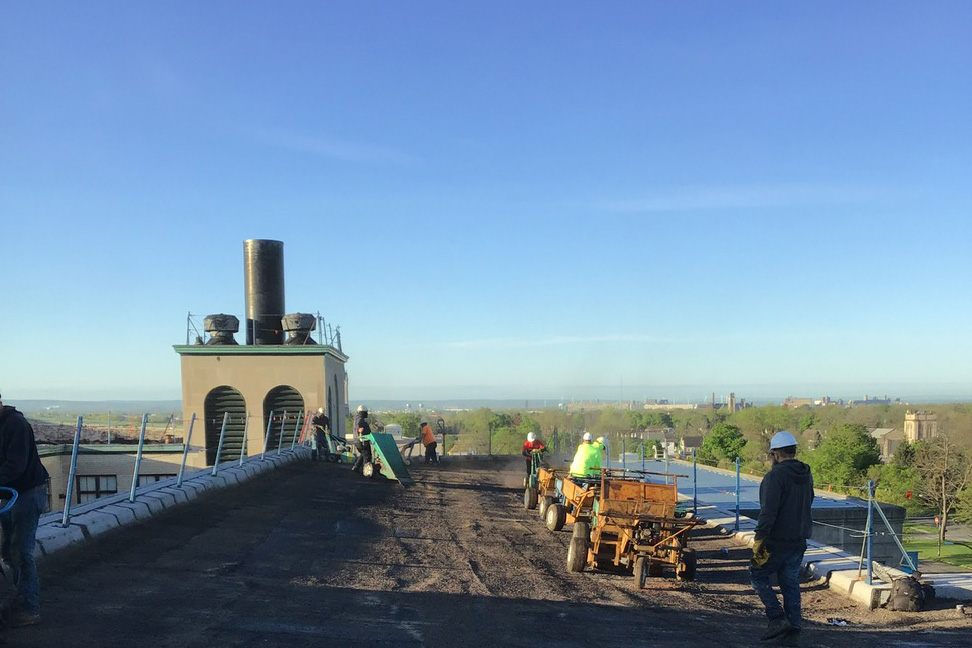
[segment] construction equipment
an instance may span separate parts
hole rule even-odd
[[[699,523],[696,519],[677,510],[677,475],[625,470],[602,469],[599,487],[590,508],[589,535],[575,533],[568,548],[568,570],[578,572],[586,568],[630,571],[638,588],[644,588],[647,576],[660,576],[665,568],[672,568],[678,580],[694,580],[696,571],[696,554],[688,545],[689,531]],[[651,482],[651,478],[662,479],[663,483]]]
[[[530,471],[524,479],[524,508],[530,510],[536,509],[541,496],[545,493],[545,488],[539,484],[540,474],[550,470],[544,464],[545,449],[537,449],[531,451],[529,458],[530,462]]]
[[[379,474],[391,480],[396,480],[406,487],[414,484],[406,466],[393,436],[388,434],[374,432],[360,436],[360,441],[370,443],[371,451],[371,461],[362,464],[362,474],[366,477],[371,478]]]
[[[600,479],[570,476],[566,470],[554,470],[543,468],[538,471],[537,482],[538,497],[542,488],[541,505],[545,525],[552,531],[559,531],[568,523],[572,524],[575,537],[579,534],[588,536],[592,507],[600,487]]]

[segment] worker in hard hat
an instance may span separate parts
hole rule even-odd
[[[590,432],[585,432],[582,438],[582,442],[578,447],[569,470],[569,475],[573,477],[586,478],[593,478],[598,476],[601,467],[602,459],[602,452],[600,447],[592,444],[592,436]]]
[[[312,419],[312,423],[314,426],[314,433],[312,437],[312,456],[314,460],[323,459],[327,461],[330,457],[327,441],[327,436],[329,429],[329,420],[323,407],[319,407],[316,414]]]
[[[437,443],[434,432],[426,419],[420,421],[421,440],[425,450],[425,459],[426,463],[438,463],[438,458],[436,453]]]
[[[356,472],[362,469],[365,463],[372,463],[372,454],[370,442],[362,439],[363,436],[371,434],[371,429],[367,419],[368,417],[368,408],[364,405],[359,405],[357,409],[357,415],[354,422],[355,436],[355,446],[359,453],[355,462],[352,467],[352,471]]]
[[[803,559],[812,528],[811,505],[814,498],[813,479],[809,466],[796,459],[797,440],[790,432],[780,431],[770,440],[769,451],[773,466],[760,483],[760,512],[757,520],[750,571],[751,582],[765,609],[769,625],[760,640],[768,641],[782,637],[797,638],[802,626],[799,576],[803,563]],[[782,607],[769,580],[774,574],[777,579],[783,600]]]
[[[526,441],[524,442],[521,454],[526,458],[526,469],[527,475],[530,475],[532,468],[532,456],[534,452],[543,452],[546,448],[545,444],[537,438],[537,435],[533,432],[529,432]]]

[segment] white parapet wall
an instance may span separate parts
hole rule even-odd
[[[264,458],[257,456],[248,458],[241,464],[234,462],[221,463],[216,475],[212,475],[211,467],[185,475],[181,486],[176,486],[177,477],[137,488],[135,502],[130,502],[130,493],[121,493],[71,507],[67,525],[62,525],[63,511],[53,511],[40,517],[36,538],[35,556],[42,557],[126,525],[133,524],[149,519],[173,507],[186,504],[206,492],[239,484],[257,475],[294,461],[310,459],[311,451],[307,447],[299,446],[292,450],[269,454]]]

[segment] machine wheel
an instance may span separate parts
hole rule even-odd
[[[550,496],[545,496],[540,499],[539,506],[539,514],[541,518],[545,520],[546,516],[547,509],[553,504],[553,498]]]
[[[526,488],[529,486],[529,476],[525,476],[523,480],[523,487]]]
[[[661,577],[664,571],[664,567],[661,563],[653,561],[649,561],[647,565],[647,575],[651,577]]]
[[[693,581],[696,575],[697,559],[694,549],[686,548],[682,550],[681,558],[676,568],[676,578],[680,581]]]
[[[373,478],[376,472],[375,467],[373,463],[364,463],[362,467],[362,475],[367,478]]]
[[[588,541],[587,537],[573,536],[568,544],[567,563],[567,568],[569,572],[582,572],[587,562],[588,546]]]
[[[582,521],[577,521],[573,526],[572,533],[572,537],[582,537],[589,540],[590,534],[590,526],[588,522]]]
[[[538,491],[534,488],[526,487],[524,491],[523,502],[524,500],[524,508],[528,510],[536,509],[538,501]]]
[[[548,506],[544,520],[548,529],[555,532],[562,529],[566,520],[566,509],[561,505],[557,503],[553,503]]]
[[[647,577],[647,559],[643,556],[638,556],[634,562],[633,575],[636,588],[640,590],[644,588]]]

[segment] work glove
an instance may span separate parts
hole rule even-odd
[[[769,560],[771,555],[769,549],[764,544],[764,539],[759,539],[754,541],[753,550],[753,555],[751,559],[751,566],[754,568],[762,568]]]

